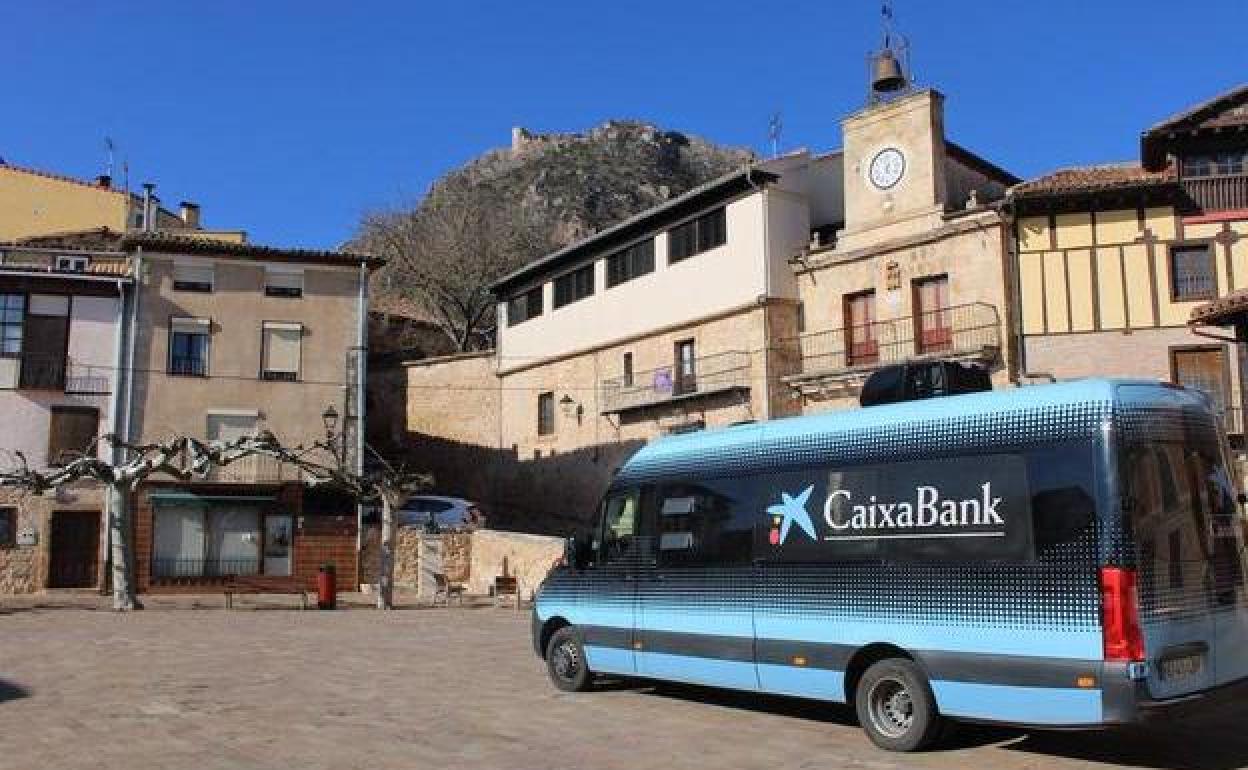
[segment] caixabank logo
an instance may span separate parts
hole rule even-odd
[[[937,558],[962,555],[1009,559],[1028,559],[1031,555],[1031,508],[1025,460],[1015,455],[980,455],[972,457],[931,460],[783,475],[766,513],[769,520],[767,541],[779,558],[827,557],[834,554],[872,556],[923,554]]]

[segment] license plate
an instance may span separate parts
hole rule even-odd
[[[1200,654],[1193,654],[1165,659],[1159,662],[1159,669],[1160,677],[1164,680],[1172,680],[1186,678],[1197,674],[1202,670],[1204,656]]]

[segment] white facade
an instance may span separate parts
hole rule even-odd
[[[508,321],[505,298],[499,305],[498,350],[500,374],[552,358],[573,355],[744,308],[770,298],[797,299],[796,280],[788,262],[809,242],[813,211],[823,217],[836,217],[841,203],[839,184],[839,155],[812,159],[806,152],[761,165],[759,169],[782,175],[778,181],[748,190],[727,202],[719,201],[679,221],[666,223],[645,235],[545,273],[534,271],[534,281],[522,285],[530,289],[541,280],[543,314],[513,325]],[[674,227],[722,207],[726,213],[726,243],[673,263],[669,261],[669,233]],[[607,257],[626,246],[654,238],[654,271],[607,288]],[[554,279],[592,262],[594,266],[594,294],[558,308],[554,307]]]
[[[98,437],[111,432],[112,402],[119,363],[116,359],[121,329],[121,297],[46,294],[31,291],[25,295],[33,307],[49,307],[48,298],[54,298],[63,304],[68,316],[68,342],[62,377],[50,377],[57,383],[41,377],[33,386],[22,381],[21,368],[24,364],[21,358],[4,358],[4,378],[0,385],[0,415],[4,416],[3,456],[0,461],[7,466],[16,461],[16,452],[21,452],[31,468],[46,468],[55,458],[49,458],[50,433],[54,410],[59,407],[95,410],[98,415]],[[107,457],[107,448],[100,448],[99,456]],[[0,293],[9,293],[12,289],[0,289]]]

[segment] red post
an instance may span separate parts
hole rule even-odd
[[[317,595],[318,609],[325,610],[331,610],[336,609],[336,572],[334,564],[326,564],[319,567],[317,579]]]

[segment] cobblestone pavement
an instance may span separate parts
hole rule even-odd
[[[1217,770],[1248,766],[1248,705],[1201,724],[1174,723],[1146,730],[1095,734],[1040,733],[965,727],[951,747],[924,755],[900,756],[874,750],[841,709],[813,703],[679,687],[617,684],[589,694],[560,694],[548,685],[542,665],[529,650],[526,613],[494,608],[379,611],[302,612],[285,609],[189,610],[174,604],[124,616],[101,610],[44,607],[0,604],[0,768],[501,768],[663,768],[994,768],[1133,766]]]

